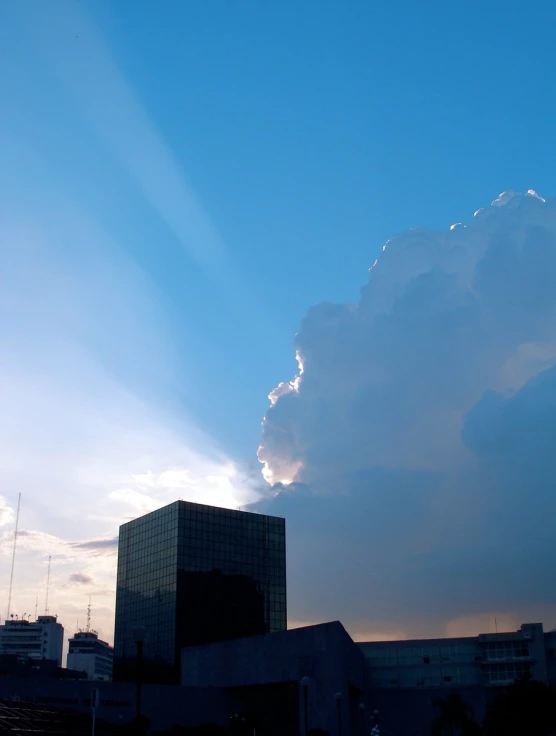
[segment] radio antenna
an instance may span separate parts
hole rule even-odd
[[[51,554],[49,554],[48,563],[47,581],[46,585],[45,608],[45,615],[49,614],[48,602],[49,598],[50,579],[51,565]]]
[[[17,541],[19,520],[21,497],[21,493],[19,493],[18,498],[17,510],[16,515],[16,520],[13,545],[11,568],[10,581],[9,586],[8,605],[8,609],[6,618],[8,619],[10,615],[13,581],[15,561]]]

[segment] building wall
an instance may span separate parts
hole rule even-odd
[[[547,680],[551,685],[556,686],[556,631],[552,631],[545,633],[545,650],[547,673]]]
[[[542,624],[523,624],[519,631],[485,634],[474,637],[384,642],[363,642],[357,643],[365,657],[367,682],[372,707],[381,710],[380,719],[384,727],[398,736],[414,736],[418,732],[427,733],[431,722],[438,713],[434,705],[435,699],[444,697],[450,692],[457,691],[472,708],[477,721],[482,722],[489,705],[501,689],[527,674],[541,682],[556,682],[556,649],[556,634],[545,636]]]
[[[39,616],[35,622],[24,620],[8,620],[0,629],[0,654],[15,654],[36,659],[46,659],[55,660],[61,667],[64,629],[57,621],[56,616]]]
[[[370,642],[358,644],[364,655],[367,664],[369,683],[372,689],[398,689],[434,687],[439,688],[478,684],[482,684],[483,680],[481,671],[482,651],[477,639],[473,638],[413,640],[393,642]]]
[[[519,631],[480,635],[476,637],[397,641],[393,642],[363,642],[357,643],[366,658],[369,685],[375,689],[450,688],[476,685],[495,686],[506,685],[527,674],[542,682],[546,682],[548,678],[543,628],[542,624],[523,624]]]
[[[173,664],[175,648],[175,626],[178,537],[178,508],[176,503],[121,526],[119,534],[115,624],[114,660],[132,660],[136,654],[136,646],[133,639],[133,626],[146,626],[148,633],[144,654],[148,658],[160,658],[164,663]]]
[[[358,733],[360,726],[360,703],[367,705],[364,690],[365,682],[364,661],[361,653],[339,622],[325,624],[232,641],[217,643],[201,647],[186,648],[182,650],[182,684],[222,687],[235,689],[282,683],[289,684],[297,693],[299,703],[298,724],[303,734],[304,700],[306,695],[309,724],[311,728],[319,727],[336,734],[339,715],[344,736]],[[310,680],[306,692],[301,682],[306,677]],[[339,703],[334,696],[340,692],[342,697]]]
[[[95,671],[95,654],[68,653],[67,658],[67,668],[87,673],[87,679],[94,679]]]
[[[126,661],[132,664],[136,656],[136,646],[133,640],[133,626],[146,626],[147,634],[144,649],[145,666],[154,677],[161,676],[164,665],[179,667],[179,654],[181,647],[286,629],[286,584],[285,521],[274,517],[211,507],[180,501],[121,526],[120,531],[116,606],[115,651],[116,667]]]
[[[111,680],[112,676],[112,660],[97,654],[83,653],[74,653],[67,656],[67,668],[86,673],[89,680]]]
[[[113,661],[113,649],[108,643],[98,639],[98,635],[93,631],[81,631],[69,640],[69,649],[67,657],[67,668],[86,672],[89,679],[106,680],[112,679]]]
[[[525,676],[529,676],[538,681],[547,683],[548,679],[545,646],[545,640],[542,623],[523,624],[518,632],[509,632],[479,635],[478,640],[481,647],[483,657],[481,667],[485,685],[490,687],[505,686]]]

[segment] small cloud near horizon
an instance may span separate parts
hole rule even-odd
[[[85,584],[89,584],[93,582],[93,578],[89,575],[82,573],[74,573],[69,576],[68,580],[70,583]]]

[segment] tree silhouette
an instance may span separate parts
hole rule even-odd
[[[431,730],[432,736],[471,736],[480,732],[478,725],[474,721],[472,708],[464,701],[459,693],[454,692],[444,697],[435,699],[433,704],[440,712],[438,717],[434,719],[431,725]]]
[[[556,732],[556,694],[546,684],[530,679],[523,679],[509,686],[496,699],[488,711],[485,721],[485,735],[490,736],[544,736],[553,736]]]

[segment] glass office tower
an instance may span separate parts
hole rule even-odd
[[[284,630],[286,626],[286,572],[285,519],[178,501],[121,526],[119,536],[115,632],[114,679],[133,679],[137,653],[133,629],[139,625],[147,629],[143,650],[145,680],[178,681],[181,648],[229,639]]]

